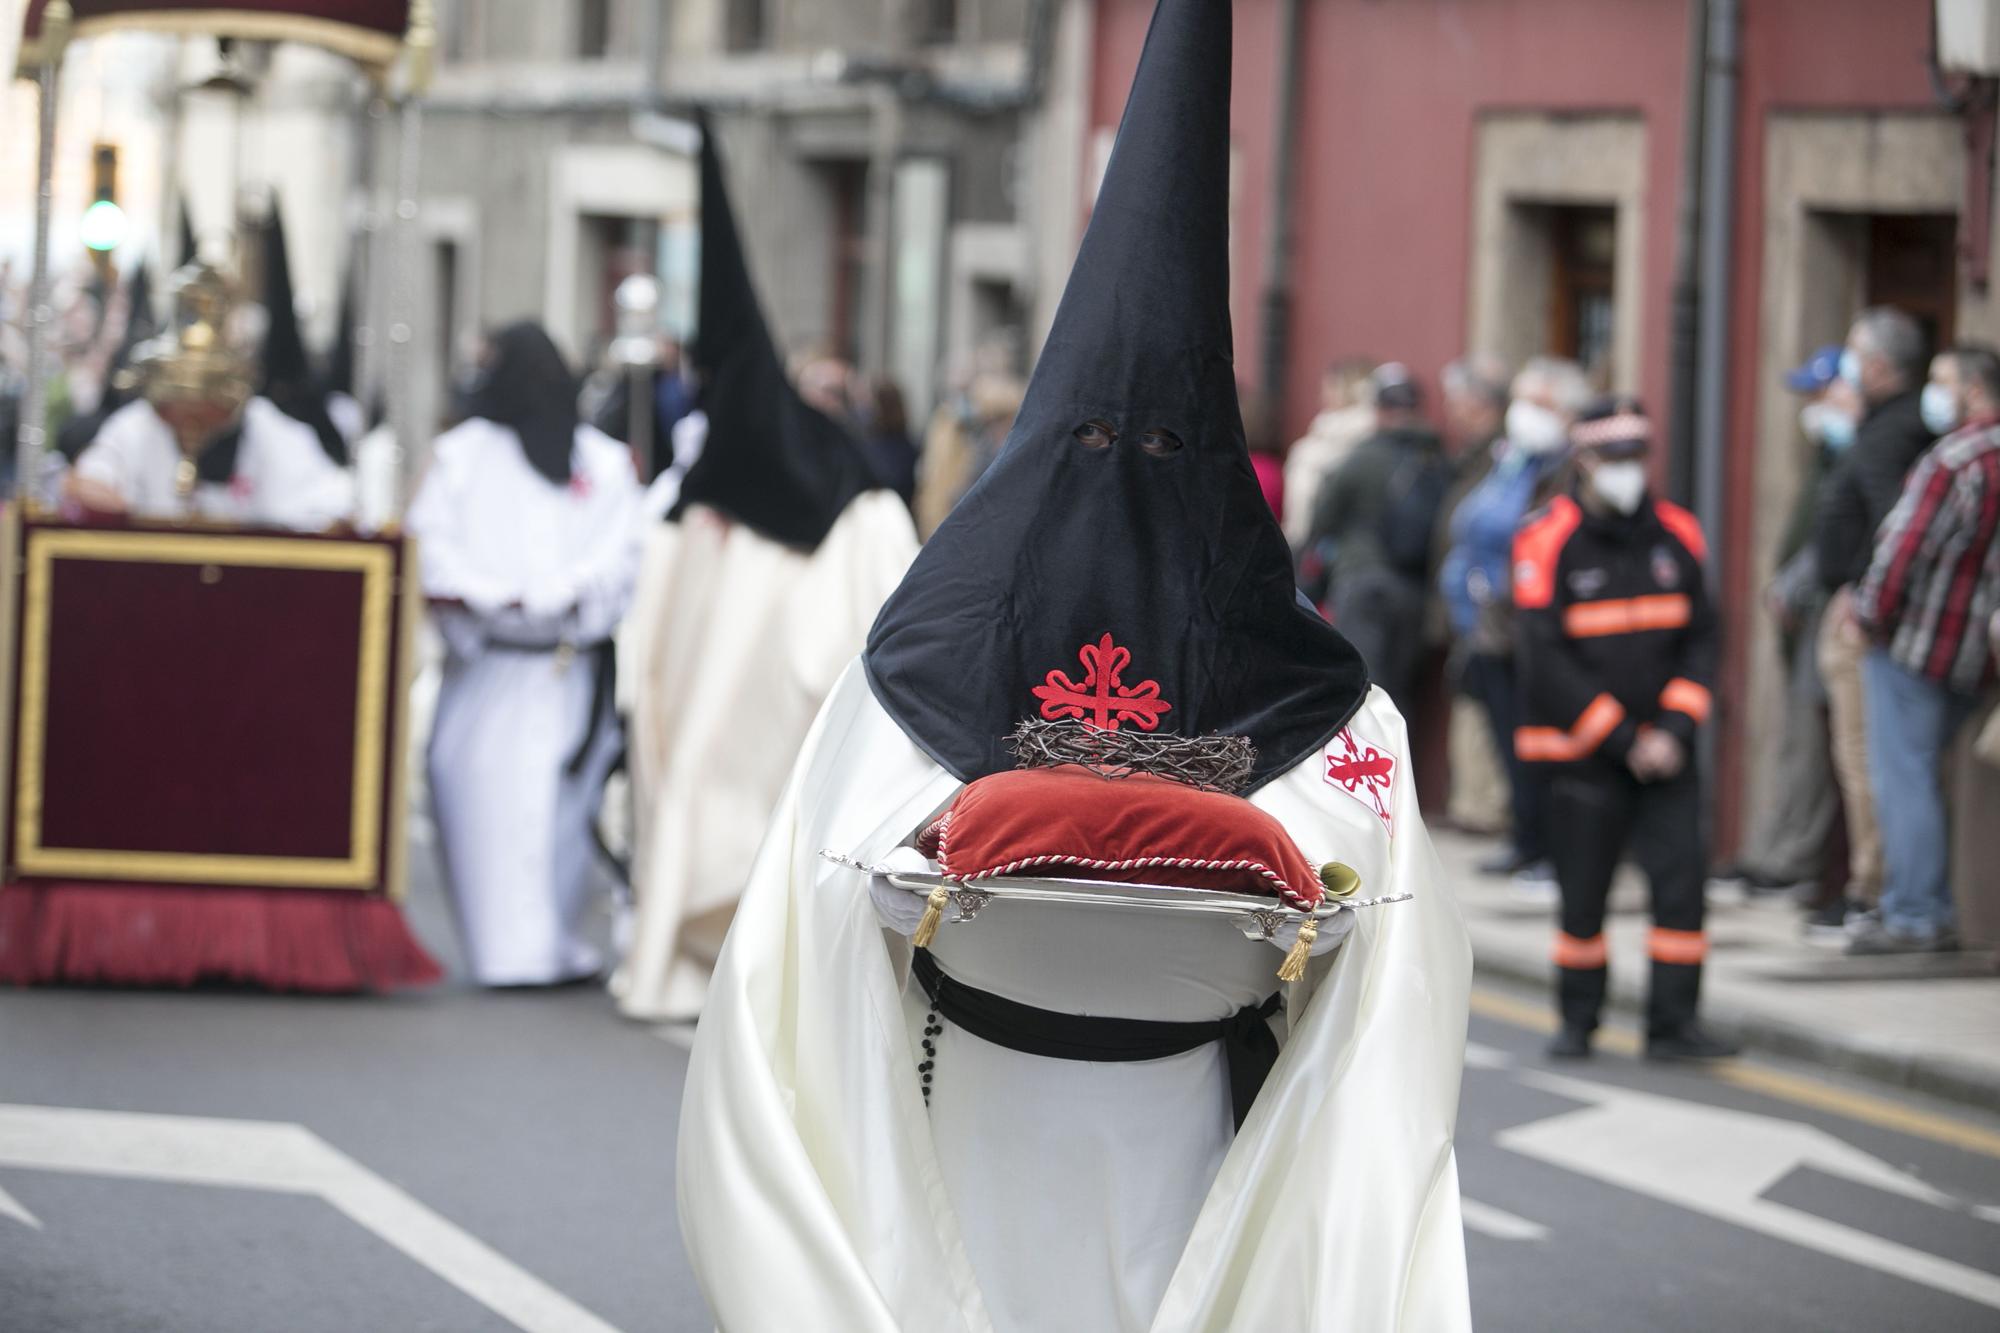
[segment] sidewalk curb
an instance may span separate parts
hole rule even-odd
[[[1889,1085],[2000,1113],[2000,1070],[1935,1055],[1914,1054],[1882,1043],[1834,1034],[1761,1014],[1743,1005],[1715,1000],[1703,1002],[1703,1019],[1715,1032],[1743,1043],[1747,1047],[1835,1068]],[[1475,973],[1546,990],[1553,983],[1546,959],[1521,957],[1519,950],[1485,948],[1474,938]],[[1644,981],[1626,977],[1613,970],[1609,999],[1613,1008],[1624,1013],[1643,1013]]]

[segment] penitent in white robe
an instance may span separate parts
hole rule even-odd
[[[245,406],[234,474],[228,483],[198,482],[186,499],[176,492],[176,476],[182,456],[172,431],[145,400],[134,401],[112,414],[76,460],[75,473],[113,488],[127,503],[135,517],[154,519],[198,518],[316,532],[350,516],[355,498],[350,474],[327,456],[315,432],[262,397],[252,397]]]
[[[633,867],[637,911],[630,951],[611,983],[625,1014],[648,1020],[692,1019],[702,1009],[711,968],[801,741],[841,671],[860,650],[883,601],[901,580],[918,546],[908,510],[892,492],[876,489],[853,498],[816,550],[807,553],[782,545],[703,506],[691,506],[677,522],[656,525],[648,545],[634,607],[621,638],[621,677],[632,689],[627,755],[636,809]]]
[[[863,876],[820,859],[820,848],[878,863],[958,790],[877,705],[858,666],[837,687],[807,741],[744,895],[697,1034],[680,1124],[678,1188],[682,1230],[704,1292],[725,1333],[797,1328],[940,1333],[1270,1333],[1312,1330],[1446,1332],[1470,1327],[1453,1138],[1471,963],[1463,927],[1425,835],[1408,775],[1398,774],[1382,812],[1325,781],[1327,755],[1315,754],[1253,795],[1313,857],[1352,864],[1367,896],[1410,892],[1410,901],[1361,909],[1344,943],[1287,993],[1283,1052],[1240,1132],[1233,1132],[1219,1047],[1140,1064],[1087,1064],[1015,1053],[943,1026],[928,1109],[916,1073],[923,997],[905,977],[909,942],[880,928]],[[946,921],[933,951],[972,984],[1045,1008],[1144,1018],[1219,1018],[1275,989],[1276,953],[1197,917],[1142,922],[1054,906],[1009,919],[998,901],[971,922]],[[1352,736],[1391,755],[1407,754],[1402,719],[1378,689],[1350,725]]]
[[[428,752],[429,784],[451,893],[471,973],[486,985],[544,984],[594,974],[605,961],[584,933],[596,802],[620,741],[611,700],[597,689],[592,648],[609,640],[629,602],[636,564],[641,494],[628,450],[588,426],[578,427],[569,485],[553,483],[532,469],[512,429],[474,418],[440,437],[406,523],[419,542],[425,596],[440,601],[436,620],[448,647]],[[598,709],[596,737],[581,764],[570,768],[590,728],[593,706]]]

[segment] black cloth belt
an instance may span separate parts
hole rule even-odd
[[[616,642],[609,638],[579,647],[558,642],[546,644],[520,644],[488,640],[487,651],[512,654],[556,655],[568,647],[587,663],[593,674],[593,693],[585,731],[576,748],[565,761],[564,772],[570,776],[580,775],[588,761],[616,695]]]
[[[928,948],[915,950],[913,970],[935,1011],[975,1037],[1009,1049],[1043,1057],[1093,1062],[1149,1061],[1187,1052],[1214,1041],[1222,1042],[1226,1058],[1235,1124],[1239,1129],[1277,1059],[1280,1047],[1267,1022],[1280,1006],[1279,993],[1221,1020],[1175,1022],[1068,1014],[1027,1005],[966,985],[945,974]]]

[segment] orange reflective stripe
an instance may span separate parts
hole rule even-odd
[[[1572,762],[1586,757],[1595,752],[1625,718],[1625,710],[1609,693],[1597,695],[1584,710],[1573,727],[1566,731],[1555,727],[1520,727],[1515,734],[1515,746],[1518,757],[1524,760],[1546,762]]]
[[[1649,955],[1653,960],[1675,964],[1699,964],[1705,959],[1707,948],[1706,934],[1701,931],[1688,931],[1654,927],[1649,935]]]
[[[1660,697],[1661,708],[1681,712],[1698,723],[1707,721],[1712,707],[1712,694],[1706,687],[1685,678],[1675,678],[1666,685]]]
[[[1699,521],[1694,514],[1675,504],[1663,500],[1655,502],[1655,510],[1662,523],[1682,544],[1699,563],[1707,560],[1707,543]]]
[[[1558,932],[1555,939],[1552,957],[1557,966],[1575,969],[1591,969],[1606,967],[1608,959],[1607,943],[1602,933],[1586,939]]]
[[[1516,535],[1513,545],[1512,597],[1518,609],[1539,609],[1551,605],[1555,595],[1556,570],[1564,546],[1581,522],[1581,509],[1568,496],[1557,496],[1539,517],[1531,518]]]
[[[1691,602],[1687,594],[1653,595],[1573,604],[1564,611],[1564,632],[1572,638],[1601,637],[1685,627],[1691,619]]]

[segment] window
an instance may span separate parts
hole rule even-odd
[[[1615,324],[1614,273],[1616,254],[1616,211],[1608,207],[1551,207],[1549,211],[1550,279],[1547,352],[1574,360],[1598,383],[1608,382]]]
[[[917,20],[917,41],[928,44],[949,44],[959,37],[959,0],[920,0],[914,8]]]
[[[576,5],[577,23],[577,39],[576,52],[579,58],[589,60],[605,59],[610,53],[611,21],[610,0],[579,0]]]
[[[738,52],[762,49],[767,41],[767,0],[725,0],[727,6],[725,16],[725,50]]]

